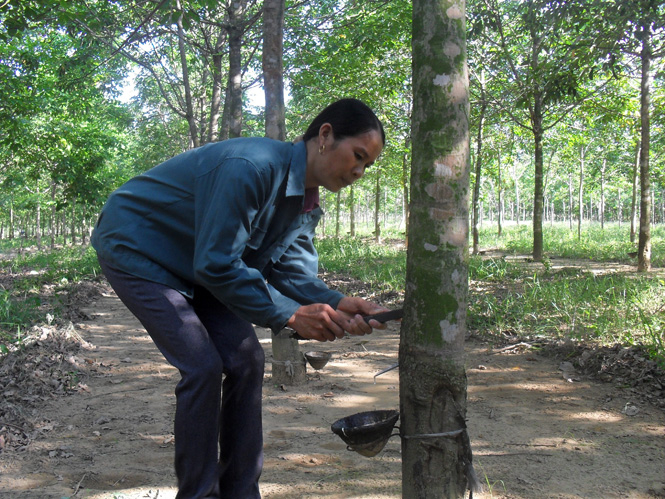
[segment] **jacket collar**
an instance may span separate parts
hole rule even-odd
[[[304,140],[293,144],[292,153],[285,195],[287,196],[305,196],[306,161],[306,149]]]

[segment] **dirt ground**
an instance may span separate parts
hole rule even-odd
[[[11,381],[11,370],[4,366],[3,389],[5,400],[27,399],[23,425],[0,420],[0,498],[86,498],[107,499],[172,498],[175,494],[172,426],[178,373],[165,362],[139,324],[107,287],[73,322],[66,335],[81,347],[70,352],[62,345],[64,361],[16,357],[18,363],[39,362],[48,367],[29,369],[31,379],[47,378],[60,368],[53,395],[20,393],[21,382]],[[610,376],[605,383],[554,356],[543,354],[519,344],[493,350],[473,336],[467,340],[468,424],[476,469],[486,488],[477,498],[665,498],[665,411],[661,405],[663,392],[646,392],[633,388],[624,378]],[[400,438],[391,438],[381,453],[370,459],[351,451],[329,428],[335,420],[366,410],[399,408],[398,369],[375,377],[378,372],[397,362],[399,323],[391,323],[388,329],[363,338],[349,338],[330,343],[301,342],[301,350],[331,351],[333,359],[319,372],[308,367],[308,382],[300,386],[276,386],[271,379],[271,345],[269,332],[256,328],[267,355],[264,394],[265,467],[260,484],[264,499],[309,498],[401,498]],[[47,344],[49,333],[45,330],[40,343]]]

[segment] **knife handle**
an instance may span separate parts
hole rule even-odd
[[[368,323],[372,319],[377,321],[381,323],[384,323],[388,321],[393,320],[401,319],[403,316],[403,309],[390,310],[392,311],[383,312],[371,315],[365,316],[362,318]]]

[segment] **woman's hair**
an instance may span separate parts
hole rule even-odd
[[[380,133],[384,146],[385,144],[385,133],[382,124],[373,111],[368,106],[358,99],[350,98],[346,98],[337,101],[327,106],[311,123],[303,136],[303,140],[306,142],[312,138],[318,136],[319,130],[323,124],[328,123],[332,126],[333,134],[336,141],[344,138],[357,136],[370,131],[375,130]]]

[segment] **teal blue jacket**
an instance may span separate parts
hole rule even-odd
[[[92,236],[92,244],[99,256],[115,268],[151,281],[165,284],[192,298],[195,286],[203,286],[232,311],[249,322],[279,331],[301,304],[326,303],[336,308],[343,295],[330,289],[317,277],[318,257],[313,242],[315,228],[322,214],[320,207],[304,214],[306,152],[305,143],[286,143],[263,138],[240,138],[210,144],[183,153],[130,180],[111,194],[101,213]]]

